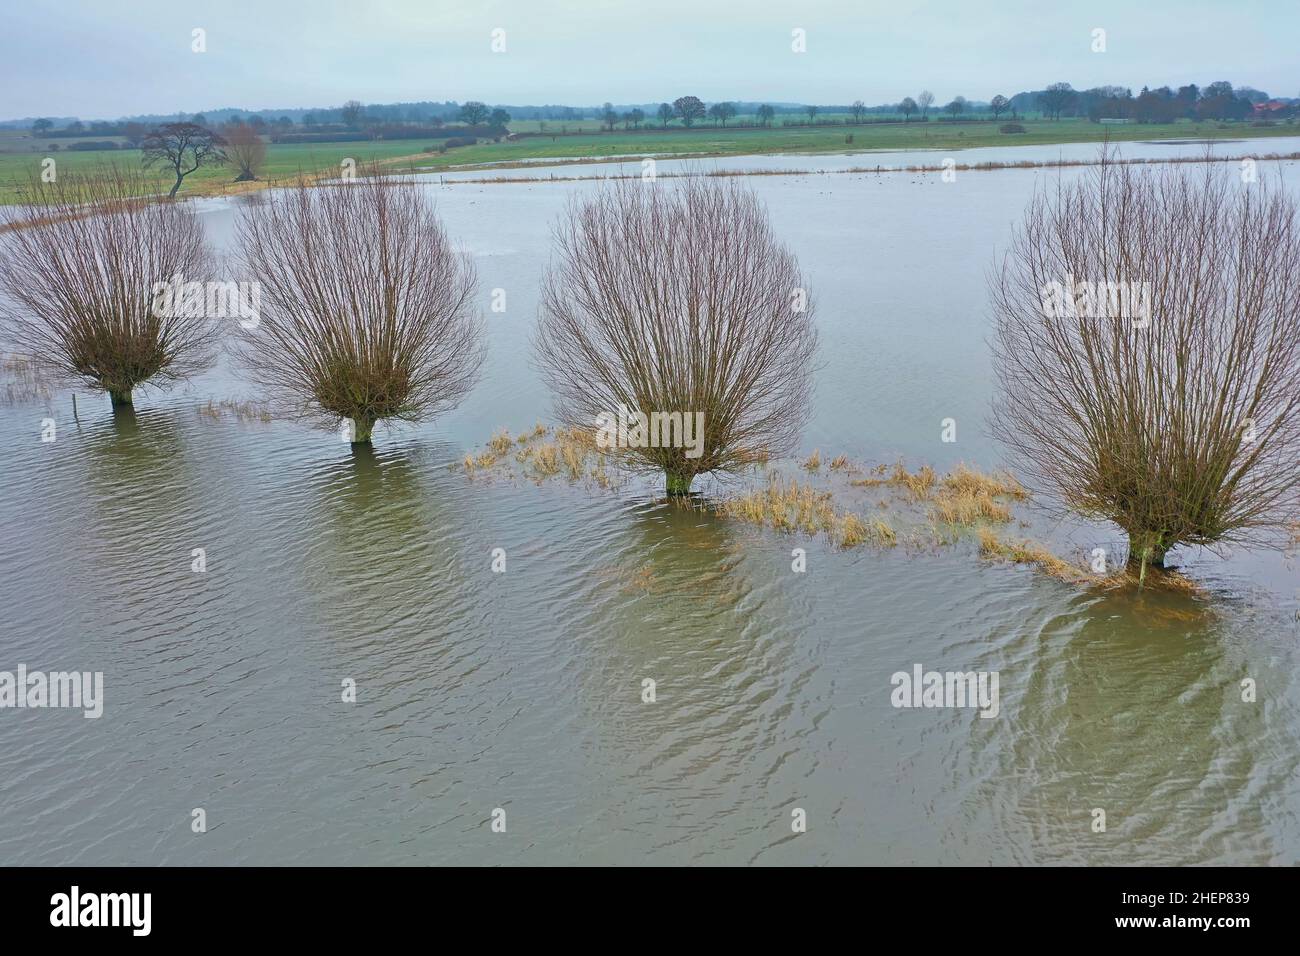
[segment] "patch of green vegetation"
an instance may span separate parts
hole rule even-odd
[[[271,144],[268,148],[266,162],[259,176],[262,181],[291,180],[300,173],[315,174],[340,170],[344,159],[355,159],[358,168],[373,162],[389,163],[403,156],[421,156],[424,148],[442,142],[438,140],[402,140],[395,141],[295,144]],[[0,203],[6,204],[18,202],[29,175],[40,173],[42,160],[48,155],[56,160],[58,170],[86,173],[110,163],[137,170],[141,156],[139,149],[94,151],[20,152],[0,153]],[[237,192],[249,187],[257,188],[257,184],[234,184],[235,172],[230,166],[201,168],[185,178],[180,195],[214,195],[226,191]],[[148,179],[157,182],[160,192],[167,192],[174,178],[170,171],[153,170]]]

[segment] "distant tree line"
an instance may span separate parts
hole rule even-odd
[[[124,148],[139,148],[152,131],[166,124],[189,122],[212,130],[243,125],[274,142],[334,142],[355,140],[454,137],[503,138],[513,120],[537,120],[547,134],[546,121],[575,122],[596,118],[607,131],[704,125],[770,127],[779,120],[783,126],[843,125],[932,119],[947,121],[1012,118],[1035,113],[1047,119],[1077,118],[1144,123],[1170,123],[1179,120],[1224,121],[1292,119],[1300,109],[1300,99],[1274,98],[1255,88],[1217,81],[1204,86],[1142,88],[1136,95],[1128,87],[1102,86],[1079,91],[1062,81],[1040,90],[996,95],[986,103],[956,96],[941,106],[927,89],[896,102],[868,106],[860,99],[847,105],[781,104],[729,101],[708,103],[691,94],[667,102],[623,107],[607,102],[596,108],[557,106],[493,107],[481,101],[364,104],[354,99],[330,109],[247,112],[223,109],[212,113],[85,122],[40,118],[30,122],[32,134],[46,138],[85,140],[66,149],[112,148],[116,144],[104,137],[120,137]],[[441,133],[448,124],[461,125]]]

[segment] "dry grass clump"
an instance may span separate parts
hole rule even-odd
[[[497,430],[486,444],[484,451],[476,456],[472,453],[466,454],[462,462],[464,468],[467,472],[490,468],[502,462],[514,451],[516,462],[524,463],[533,457],[535,448],[528,443],[546,434],[549,429],[539,423],[533,430],[524,432],[512,439],[510,429],[504,427]]]
[[[1009,523],[1012,519],[1012,514],[1008,506],[998,501],[985,491],[966,489],[955,491],[945,489],[935,496],[932,507],[935,518],[945,524],[961,526],[970,526],[982,521],[989,521],[999,523]]]
[[[766,486],[723,502],[717,509],[718,514],[785,531],[801,530],[811,534],[835,530],[836,520],[830,492],[818,490],[796,480],[787,482],[779,475],[774,475]]]
[[[897,534],[891,526],[880,518],[863,519],[854,513],[847,513],[840,518],[837,529],[837,542],[841,548],[854,547],[865,543],[869,543],[888,548],[896,546],[898,542]]]
[[[957,465],[955,469],[943,478],[943,487],[956,493],[971,494],[985,494],[991,497],[1006,497],[1016,500],[1024,500],[1028,498],[1028,494],[1021,484],[1008,472],[997,472],[986,474],[973,469],[963,463]]]
[[[881,464],[872,469],[870,477],[852,480],[851,484],[856,487],[892,487],[903,491],[914,500],[922,500],[928,497],[936,483],[937,477],[932,467],[923,466],[914,473],[909,472],[900,460],[894,464],[891,471],[889,465]]]
[[[872,518],[869,523],[869,527],[876,542],[886,547],[894,547],[898,541],[897,535],[893,528],[880,518]]]
[[[558,446],[553,442],[549,442],[537,447],[532,463],[535,472],[541,477],[548,477],[558,474],[560,469]]]
[[[1082,569],[1058,557],[1043,547],[1031,541],[1005,542],[992,528],[984,527],[979,530],[979,552],[984,557],[1008,560],[1014,563],[1032,565],[1061,580],[1077,583],[1089,579]]]
[[[1091,584],[1110,590],[1129,588],[1155,588],[1189,595],[1202,596],[1205,590],[1194,581],[1173,569],[1147,568],[1144,575],[1141,569],[1128,565],[1105,575],[1090,573],[1078,565],[1060,558],[1039,544],[1030,541],[1004,542],[992,528],[984,527],[979,530],[979,552],[984,557],[1033,566],[1060,580],[1074,584]]]
[[[477,456],[471,453],[465,455],[462,463],[466,471],[471,472],[478,469],[488,469],[499,463],[516,446],[507,429],[499,429],[486,444],[486,450]]]
[[[832,493],[795,480],[786,482],[780,475],[774,475],[766,486],[724,501],[713,508],[714,512],[721,516],[787,532],[799,531],[811,535],[825,533],[840,547],[849,548],[868,543],[883,547],[894,547],[898,542],[897,533],[888,523],[878,517],[864,518],[852,512],[840,514],[835,511]]]
[[[510,464],[509,459],[524,467],[524,476],[538,481],[562,475],[573,481],[586,477],[602,488],[609,488],[613,482],[606,468],[607,456],[597,448],[594,432],[574,427],[551,428],[539,423],[530,430],[525,430],[513,438],[509,429],[499,429],[487,443],[482,454],[466,454],[461,463],[465,472],[470,473]],[[548,436],[548,441],[538,441]]]
[[[585,465],[586,453],[573,443],[562,442],[559,447],[564,466],[570,479],[575,480],[583,476]]]
[[[1000,499],[1024,500],[1028,495],[1014,478],[1004,473],[985,474],[962,464],[940,479],[930,466],[923,466],[915,472],[910,472],[899,461],[889,470],[883,464],[872,471],[873,477],[852,481],[856,487],[892,487],[903,493],[913,502],[931,501],[932,518],[943,524],[966,527],[985,521],[1000,523],[1011,522],[1013,515],[1007,504]]]
[[[815,449],[811,455],[805,460],[802,466],[805,470],[814,471],[819,470],[821,466],[821,459],[819,451]]]
[[[540,437],[546,434],[548,430],[548,427],[538,422],[531,431],[521,433],[515,440],[517,444],[524,445],[535,438]]]
[[[936,482],[936,474],[930,466],[922,466],[916,473],[909,473],[900,462],[895,465],[892,479],[895,484],[904,488],[913,499],[922,500],[928,497]]]
[[[870,540],[870,528],[858,515],[850,513],[842,517],[838,530],[838,543],[845,548],[854,547]]]
[[[902,493],[913,503],[930,501],[934,519],[944,524],[958,526],[970,526],[983,521],[1006,523],[1012,520],[1011,510],[1003,499],[1019,501],[1028,497],[1022,486],[1010,475],[1003,473],[985,474],[962,464],[940,479],[932,467],[926,465],[910,473],[900,460],[891,467],[883,464],[872,469],[868,477],[852,480],[851,486],[868,488],[889,487]]]
[[[846,455],[841,454],[833,459],[830,464],[830,469],[834,471],[842,470],[846,470],[850,468],[850,462]]]

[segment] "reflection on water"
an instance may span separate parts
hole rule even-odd
[[[482,382],[461,409],[428,426],[394,428],[367,451],[296,424],[213,421],[195,406],[244,391],[228,368],[118,414],[82,393],[75,422],[68,396],[0,407],[0,600],[0,668],[103,670],[106,702],[99,721],[68,711],[0,710],[0,859],[15,863],[1093,863],[1300,863],[1295,563],[1281,558],[1179,554],[1207,592],[1203,597],[1082,591],[1022,568],[981,562],[972,543],[935,554],[834,549],[823,540],[775,534],[666,504],[636,484],[615,493],[557,482],[471,481],[450,466],[503,424],[517,432],[546,416],[547,396],[525,356],[552,219],[581,184],[431,187],[452,235],[475,256],[484,289],[508,288],[510,309],[489,323],[491,357]],[[765,176],[751,181],[816,285],[825,353],[805,449],[865,459],[998,464],[998,452],[980,434],[989,393],[983,272],[1043,172],[1006,170],[941,186],[932,180]],[[989,721],[968,710],[894,710],[889,675],[917,664],[936,670],[998,670],[1002,713]],[[1026,528],[1071,548],[1110,538],[1112,530]],[[215,202],[202,215],[217,245],[229,241],[232,206]],[[486,824],[494,807],[508,811],[508,833],[494,835]],[[940,443],[940,420],[958,418],[958,444]],[[208,833],[190,832],[192,808],[207,810]],[[57,418],[58,440],[39,442],[44,416]],[[793,808],[807,811],[808,833],[791,833]],[[1092,809],[1106,810],[1106,833],[1092,832]],[[806,549],[806,572],[791,569],[794,547]],[[1245,678],[1256,681],[1257,701],[1241,700]]]

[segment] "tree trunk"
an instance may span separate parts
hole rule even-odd
[[[1139,586],[1143,585],[1148,566],[1163,569],[1168,549],[1163,543],[1164,539],[1163,533],[1148,533],[1130,536],[1130,545],[1128,564],[1130,571],[1136,568],[1139,579]]]
[[[133,407],[133,398],[131,389],[123,391],[114,390],[110,389],[109,392],[112,408],[127,407]]]
[[[372,419],[359,418],[353,420],[353,431],[351,441],[352,444],[367,444],[371,443],[373,428],[376,422]]]
[[[171,189],[168,198],[173,200],[182,183],[183,177],[178,173],[175,183]]]
[[[683,476],[666,473],[666,491],[669,496],[684,496],[690,493],[691,485],[693,480],[691,476]]]

